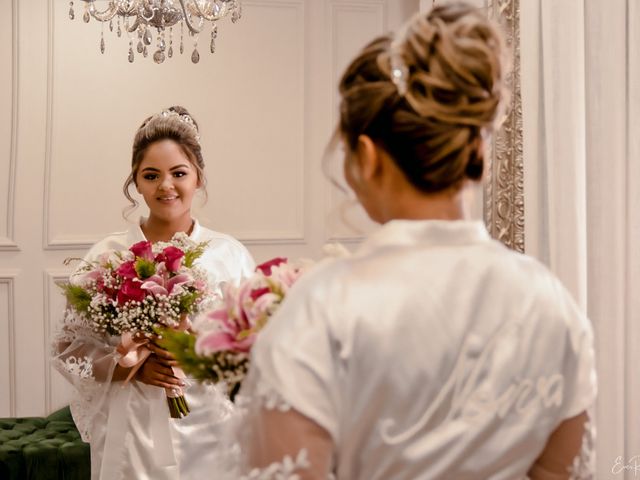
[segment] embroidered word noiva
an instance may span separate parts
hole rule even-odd
[[[434,401],[419,420],[403,431],[399,430],[397,423],[393,418],[383,419],[379,425],[379,432],[384,442],[391,445],[403,442],[417,434],[426,427],[437,411],[446,403],[450,404],[446,417],[439,424],[455,419],[471,422],[480,421],[488,415],[496,415],[501,419],[511,412],[521,415],[526,415],[528,411],[543,408],[559,407],[562,403],[564,386],[564,377],[560,374],[520,379],[511,384],[502,393],[495,392],[482,381],[486,369],[490,367],[492,356],[507,345],[516,345],[511,336],[517,336],[519,325],[508,325],[502,327],[486,345],[477,357],[478,347],[485,342],[471,336],[466,339],[450,377]]]

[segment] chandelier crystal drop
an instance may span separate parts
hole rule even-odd
[[[108,24],[109,31],[113,32],[115,18],[118,38],[126,33],[129,37],[128,61],[133,64],[136,52],[148,57],[148,48],[154,52],[151,56],[156,64],[164,63],[165,59],[173,57],[173,27],[180,23],[180,31],[179,54],[184,52],[183,36],[185,27],[193,44],[191,59],[193,63],[199,63],[198,36],[209,24],[211,33],[210,42],[210,52],[215,53],[215,42],[218,30],[217,22],[229,14],[234,24],[240,19],[242,12],[240,0],[105,0],[101,2],[94,0],[82,0],[84,4],[83,21],[88,24],[92,19],[102,23],[99,46],[101,53],[105,53],[104,23]],[[69,19],[75,20],[74,1],[69,1]],[[97,7],[100,2],[103,7]]]

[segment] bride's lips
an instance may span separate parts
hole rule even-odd
[[[160,203],[169,204],[173,202],[178,199],[178,196],[173,195],[169,195],[167,196],[162,196],[156,197],[156,200],[160,202]]]

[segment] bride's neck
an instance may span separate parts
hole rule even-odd
[[[193,229],[194,221],[190,216],[186,216],[178,220],[169,222],[150,216],[141,223],[140,226],[145,237],[149,241],[153,243],[161,241],[168,242],[176,232],[184,232],[190,235]]]

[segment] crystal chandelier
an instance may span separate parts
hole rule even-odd
[[[133,63],[135,56],[134,49],[144,57],[148,56],[150,50],[155,49],[152,58],[158,65],[174,55],[174,27],[179,29],[180,38],[178,48],[181,55],[185,51],[184,40],[185,27],[193,43],[191,58],[193,63],[199,63],[198,40],[199,36],[209,24],[211,33],[210,50],[214,54],[217,34],[217,22],[230,13],[232,22],[237,22],[241,15],[241,5],[239,0],[107,0],[102,11],[96,5],[96,0],[82,0],[84,4],[83,20],[87,24],[92,18],[102,23],[100,46],[101,53],[105,52],[104,30],[106,23],[110,31],[116,30],[117,37],[121,37],[124,32],[129,36],[128,62]],[[75,19],[74,2],[70,1],[69,18]]]

